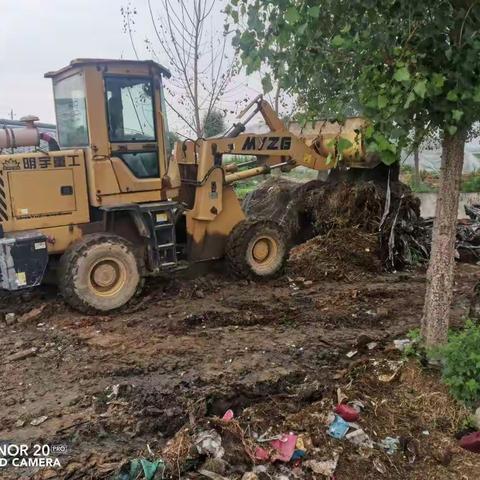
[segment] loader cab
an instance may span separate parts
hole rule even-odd
[[[85,153],[90,205],[95,207],[127,203],[136,203],[160,201],[175,196],[176,186],[169,182],[166,140],[166,122],[162,81],[162,77],[170,78],[169,70],[152,61],[77,59],[59,71],[48,73],[44,76],[52,79],[60,149],[83,149]]]

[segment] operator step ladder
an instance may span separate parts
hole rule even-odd
[[[175,209],[179,204],[175,202],[162,202],[157,204],[153,204],[142,205],[143,212],[150,217],[150,223],[155,242],[158,265],[159,269],[165,269],[174,268],[178,266],[175,226]]]

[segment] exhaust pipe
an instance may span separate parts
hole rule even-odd
[[[32,116],[28,116],[19,119],[26,124],[25,128],[12,128],[4,126],[0,128],[0,150],[5,148],[32,147],[39,147],[41,139],[48,143],[50,151],[59,151],[59,146],[55,138],[48,133],[39,131],[35,125],[35,122],[39,120],[38,117]]]

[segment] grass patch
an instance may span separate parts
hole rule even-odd
[[[441,361],[442,365],[442,379],[449,389],[451,393],[456,399],[461,401],[470,406],[475,405],[480,399],[480,325],[468,319],[464,328],[454,332],[450,332],[447,344],[435,349],[432,353],[432,357]]]

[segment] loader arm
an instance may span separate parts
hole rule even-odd
[[[341,138],[348,139],[351,146],[342,150],[341,157],[352,167],[355,163],[366,164],[360,130],[352,128],[347,130],[340,126],[324,123],[330,127],[309,138],[304,137],[301,131],[297,134],[290,130],[265,100],[259,95],[239,116],[245,120],[233,125],[223,136],[180,142],[176,144],[174,160],[178,166],[181,180],[180,200],[186,207],[187,232],[189,257],[194,261],[223,257],[225,250],[226,240],[234,227],[244,220],[245,216],[231,184],[237,181],[269,173],[276,168],[285,171],[301,166],[319,171],[335,168],[338,157],[337,146]],[[270,131],[266,133],[245,133],[247,124],[258,112],[262,115]],[[224,164],[224,156],[250,157],[253,159],[240,163]]]
[[[214,166],[221,167],[226,174],[225,181],[231,183],[258,175],[267,174],[273,169],[280,168],[284,171],[289,171],[295,167],[302,166],[318,171],[331,169],[336,166],[339,156],[337,150],[338,140],[343,139],[348,140],[351,146],[342,151],[342,159],[351,166],[362,166],[366,161],[362,151],[363,146],[359,128],[347,130],[338,127],[325,132],[321,131],[314,137],[307,138],[288,129],[267,101],[258,95],[240,114],[239,118],[247,117],[244,121],[234,124],[223,136],[177,143],[175,157],[180,169],[195,165],[197,174],[195,179],[182,176],[184,181],[202,180]],[[269,133],[245,133],[247,123],[260,112],[265,122],[270,129]],[[251,156],[255,158],[248,162],[223,164],[223,155],[233,156]]]

